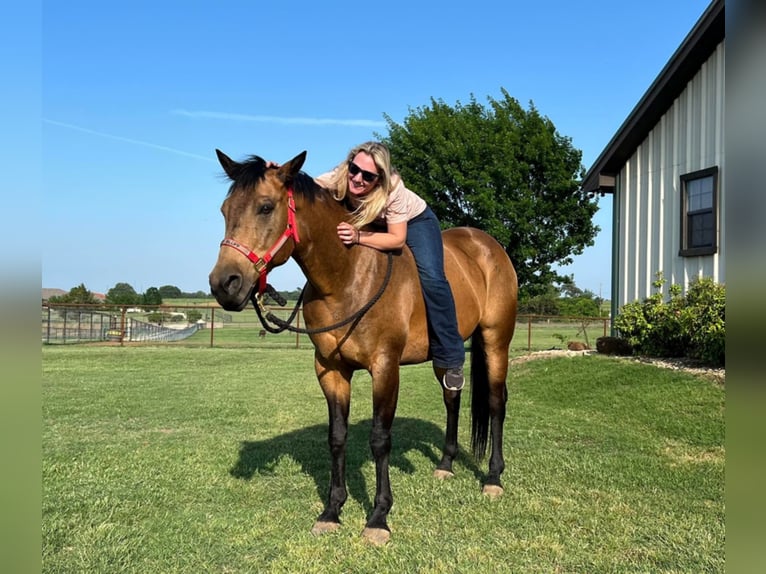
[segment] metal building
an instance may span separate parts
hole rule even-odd
[[[652,285],[659,271],[666,280],[665,291],[672,283],[686,287],[696,277],[709,277],[720,283],[725,283],[725,213],[726,207],[725,170],[725,0],[714,0],[709,6],[587,173],[583,185],[585,192],[613,194],[612,283],[612,316],[625,303],[642,299],[656,292]]]

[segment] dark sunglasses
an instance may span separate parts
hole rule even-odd
[[[348,161],[348,170],[352,177],[357,175],[361,172],[363,181],[370,183],[376,180],[379,176],[379,174],[368,171],[362,169],[356,164],[352,161]]]

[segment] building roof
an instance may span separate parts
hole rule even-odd
[[[725,0],[713,0],[709,6],[616,133],[585,176],[582,187],[583,191],[593,193],[610,193],[614,191],[615,177],[637,148],[655,126],[725,37]]]

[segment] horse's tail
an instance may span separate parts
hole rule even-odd
[[[470,377],[471,391],[471,419],[472,425],[471,446],[474,457],[478,460],[482,460],[485,456],[488,439],[490,412],[489,405],[490,395],[489,382],[483,336],[478,327],[471,336],[471,373]]]

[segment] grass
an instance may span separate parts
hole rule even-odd
[[[359,536],[373,503],[374,471],[367,442],[371,409],[369,375],[355,376],[347,463],[349,496],[340,531],[317,538],[308,533],[324,501],[329,475],[325,403],[313,374],[312,350],[181,347],[71,347],[43,346],[43,572],[487,572],[724,572],[724,397],[723,388],[685,373],[597,356],[533,360],[514,366],[509,381],[509,408],[504,449],[506,457],[505,496],[495,502],[481,496],[479,482],[487,462],[477,465],[465,451],[457,460],[455,479],[442,482],[431,477],[443,440],[443,407],[429,365],[404,366],[391,465],[395,504],[389,520],[393,540],[384,548],[369,547]],[[466,407],[461,416],[460,445],[468,446],[469,419]]]

